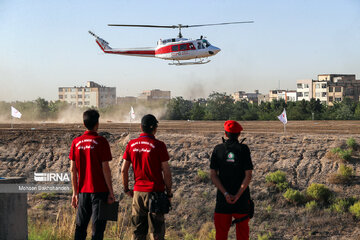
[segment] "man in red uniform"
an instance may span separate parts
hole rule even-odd
[[[135,240],[145,240],[149,231],[150,239],[163,240],[165,233],[165,227],[164,214],[150,211],[149,204],[149,199],[156,193],[163,193],[166,189],[166,194],[170,201],[172,197],[171,187],[172,187],[171,171],[168,163],[169,157],[166,146],[163,142],[156,139],[155,136],[157,130],[158,122],[153,115],[149,114],[143,117],[141,121],[141,128],[143,132],[139,137],[130,141],[127,146],[123,156],[124,162],[122,166],[122,173],[124,192],[128,195],[133,198],[131,223],[134,229],[132,238]],[[134,190],[130,190],[128,184],[128,172],[131,164],[134,172],[134,180],[135,178]]]
[[[250,197],[249,184],[251,180],[253,167],[251,159],[250,151],[247,145],[239,143],[238,139],[242,130],[241,125],[235,121],[225,121],[224,127],[225,131],[225,135],[228,139],[222,144],[217,145],[214,149],[211,158],[210,168],[211,178],[218,190],[217,193],[214,220],[216,231],[216,240],[226,240],[228,237],[228,232],[232,222],[232,218],[243,221],[236,223],[236,236],[237,240],[249,240],[249,218],[247,217],[250,212]]]
[[[111,172],[109,167],[109,163],[112,159],[109,143],[105,138],[98,135],[97,132],[99,125],[99,113],[95,110],[88,110],[83,113],[83,120],[84,124],[87,129],[84,134],[74,139],[71,146],[69,157],[71,161],[71,173],[73,192],[72,200],[71,204],[74,208],[78,208],[76,219],[75,240],[85,240],[87,233],[87,227],[91,216],[92,218],[92,240],[102,240],[104,235],[104,231],[106,227],[106,221],[98,219],[98,216],[100,200],[109,202],[109,204],[114,202],[114,197],[112,185]]]

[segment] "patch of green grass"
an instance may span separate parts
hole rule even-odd
[[[300,191],[290,188],[288,188],[286,192],[283,195],[286,200],[295,204],[299,204],[305,201],[303,200],[305,199],[303,195]]]
[[[306,192],[307,196],[314,200],[326,202],[328,202],[330,198],[332,195],[331,191],[324,185],[322,184],[313,183],[307,188]]]
[[[357,218],[360,218],[360,201],[359,201],[355,203],[351,206],[350,205],[349,212],[352,214]]]

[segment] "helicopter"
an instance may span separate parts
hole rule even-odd
[[[157,47],[139,48],[117,49],[110,47],[108,42],[101,38],[91,31],[88,32],[96,38],[96,42],[104,53],[143,57],[153,57],[168,60],[172,60],[173,62],[168,64],[177,66],[186,65],[190,65],[205,64],[210,62],[209,57],[214,56],[221,51],[221,49],[212,45],[202,36],[198,39],[195,40],[184,38],[181,32],[182,28],[210,26],[234,24],[252,23],[255,21],[245,21],[241,22],[230,22],[209,24],[189,25],[184,25],[180,24],[176,25],[140,25],[118,24],[108,24],[108,26],[125,27],[135,27],[158,28],[171,28],[173,29],[178,28],[179,32],[177,37],[157,41]],[[183,62],[187,60],[195,60],[191,61]]]

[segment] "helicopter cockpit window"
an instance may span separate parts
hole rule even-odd
[[[203,40],[203,44],[205,48],[209,47],[210,45],[210,44],[207,40]]]
[[[202,43],[203,42],[198,41],[200,42],[197,42],[197,48],[199,49],[203,49],[204,47]]]
[[[172,45],[172,51],[175,52],[173,51],[178,51],[178,45],[174,45],[173,47]]]
[[[187,50],[187,48],[186,44],[181,44],[180,46],[180,50],[183,51],[183,50]]]

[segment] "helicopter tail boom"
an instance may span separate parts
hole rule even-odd
[[[127,55],[131,56],[148,57],[155,57],[155,48],[142,48],[122,49],[114,49],[110,47],[108,42],[94,34],[93,32],[89,31],[90,34],[96,38],[96,42],[103,51],[104,53],[113,54]]]

